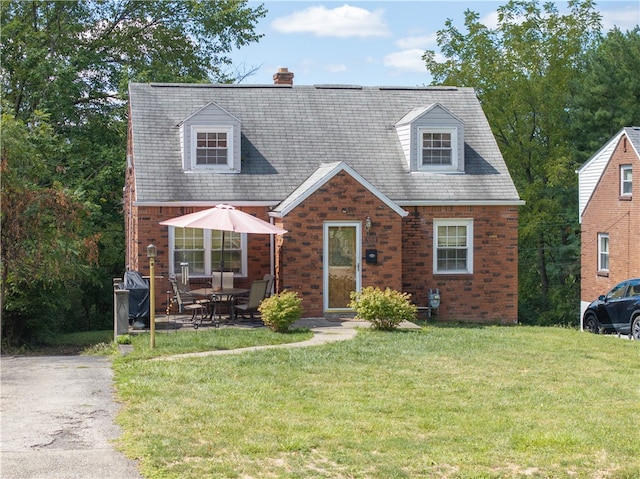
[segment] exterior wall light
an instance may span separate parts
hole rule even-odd
[[[371,218],[368,215],[365,220],[365,231],[368,233],[370,231],[372,224]]]

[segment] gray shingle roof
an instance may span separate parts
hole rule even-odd
[[[265,202],[284,200],[322,164],[343,161],[395,202],[406,205],[422,202],[516,202],[519,198],[484,114],[473,90],[468,88],[409,88],[313,86],[155,84],[134,84],[129,87],[130,115],[137,198],[139,202]],[[394,126],[413,109],[439,103],[465,123],[465,174],[410,172]],[[181,160],[179,123],[212,101],[242,121],[242,171],[238,174],[223,174],[211,172],[183,172]]]
[[[640,127],[625,127],[624,130],[626,134],[633,146],[636,151],[640,156]]]

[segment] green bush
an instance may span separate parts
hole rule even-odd
[[[303,310],[301,303],[302,301],[297,292],[289,292],[285,290],[268,298],[264,299],[258,309],[261,314],[262,322],[276,332],[286,332],[293,323],[301,317]]]
[[[377,287],[365,287],[361,292],[352,292],[350,296],[351,300],[349,307],[353,309],[357,314],[357,318],[365,320],[372,323],[373,328],[381,330],[394,330],[403,320],[415,320],[417,311],[417,307],[410,301],[411,295],[407,293],[402,293],[388,288],[383,292]]]
[[[127,345],[132,343],[132,339],[130,335],[129,334],[126,334],[122,335],[116,336],[115,341],[118,344],[123,345]]]

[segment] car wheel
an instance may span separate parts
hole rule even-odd
[[[630,332],[631,334],[631,338],[635,340],[640,340],[640,315],[638,315],[633,319]]]
[[[592,314],[589,315],[585,317],[583,327],[585,331],[588,331],[595,334],[599,334],[600,330],[600,327],[597,318]]]

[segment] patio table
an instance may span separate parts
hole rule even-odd
[[[201,288],[189,291],[195,296],[210,299],[211,299],[212,303],[219,302],[226,302],[229,309],[230,318],[233,318],[233,306],[235,302],[235,298],[239,296],[243,296],[248,294],[250,290],[242,288],[228,288],[218,289],[208,287],[210,288]],[[212,307],[211,312],[210,319],[213,319],[214,310]],[[222,313],[219,309],[218,318],[221,321]]]

